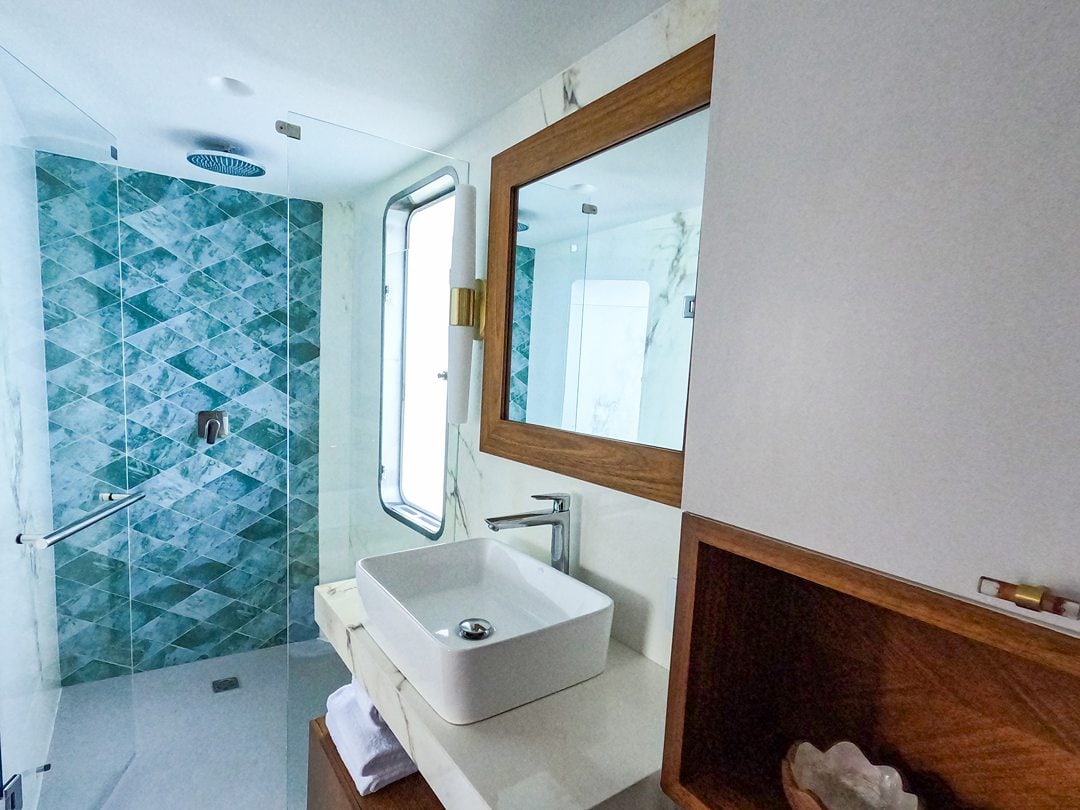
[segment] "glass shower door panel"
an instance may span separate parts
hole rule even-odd
[[[427,538],[384,513],[379,496],[380,369],[384,215],[390,197],[438,171],[452,166],[461,182],[468,182],[468,163],[297,114],[290,114],[289,121],[300,126],[301,139],[288,141],[289,216],[288,399],[288,507],[287,511],[289,683],[288,696],[288,808],[298,810],[306,807],[307,723],[325,712],[327,695],[349,680],[350,674],[329,644],[319,639],[313,613],[313,590],[319,583],[351,578],[357,558],[427,544]],[[456,435],[452,431],[448,453],[448,486],[456,476]],[[450,539],[455,531],[448,526],[443,538]]]
[[[579,411],[592,414],[594,421],[587,431],[615,439],[676,450],[683,446],[695,293],[709,112],[703,109],[560,172],[569,179],[593,178],[598,187],[590,199],[593,204],[588,239],[586,278],[581,295],[585,314],[580,355]]]
[[[572,431],[592,432],[591,412],[581,409],[578,396],[583,328],[581,287],[586,277],[590,228],[589,197],[578,190],[569,188],[556,177],[539,179],[518,189],[518,231],[516,235],[508,419]]]
[[[128,485],[123,389],[117,184],[112,136],[9,54],[0,49],[0,188],[6,207],[0,222],[0,470],[0,611],[0,769],[4,779],[22,778],[25,808],[101,807],[134,755],[128,591],[128,535],[126,514],[115,515],[47,550],[14,543],[18,533],[43,534],[102,507],[101,492],[124,492]]]

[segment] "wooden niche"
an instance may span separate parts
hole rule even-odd
[[[927,809],[1064,810],[1080,808],[1080,640],[1024,621],[720,523],[684,515],[662,783],[665,791],[683,808],[786,808],[779,766],[791,743],[804,739],[823,749],[843,739],[857,743],[873,763],[896,766]]]

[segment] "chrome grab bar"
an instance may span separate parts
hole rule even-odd
[[[43,535],[22,533],[16,536],[16,543],[20,544],[29,545],[39,550],[46,549],[56,544],[116,513],[125,509],[145,497],[145,493],[137,493],[125,495],[110,493],[104,493],[100,496],[102,500],[109,501],[108,505],[88,514],[66,526]]]

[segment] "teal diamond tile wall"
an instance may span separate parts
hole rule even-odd
[[[508,416],[512,421],[524,422],[526,417],[528,386],[528,365],[531,334],[531,316],[535,259],[535,249],[517,245],[515,252],[515,264],[512,329],[511,334],[510,378]]]
[[[311,592],[317,581],[319,312],[321,277],[322,208],[319,204],[38,153],[38,183],[55,522],[58,526],[95,507],[94,494],[108,489],[144,491],[146,499],[129,510],[130,521],[115,517],[57,546],[56,585],[63,684],[71,684],[315,637]],[[230,416],[230,435],[211,447],[195,436],[196,411],[223,408]]]

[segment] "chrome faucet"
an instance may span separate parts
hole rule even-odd
[[[223,438],[228,435],[228,415],[223,411],[199,411],[197,415],[197,433],[200,438],[206,438],[208,445],[213,445],[219,438]]]
[[[488,518],[485,523],[494,533],[503,529],[550,525],[552,533],[551,544],[551,566],[563,573],[569,574],[569,561],[572,547],[571,512],[572,495],[564,493],[531,496],[537,500],[552,500],[552,508],[512,515]]]

